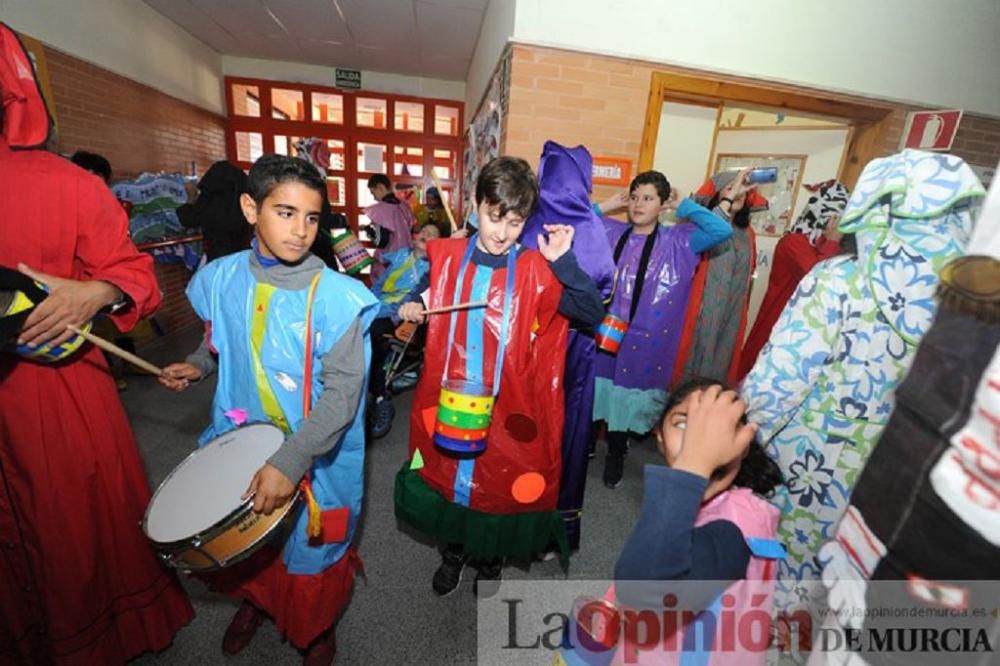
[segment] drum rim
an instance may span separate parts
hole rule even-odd
[[[150,512],[162,490],[178,471],[182,467],[192,458],[202,451],[203,447],[199,446],[178,463],[160,483],[148,502],[141,525],[144,534],[151,542],[164,549],[168,549],[174,546],[180,547],[197,539],[204,543],[209,534],[213,538],[219,534],[222,527],[231,521],[234,516],[240,514],[253,504],[253,500],[249,499],[243,502],[222,518],[208,527],[188,537],[172,541],[160,541],[152,537],[149,532],[149,518]],[[213,441],[228,434],[254,426],[267,426],[281,432],[280,428],[269,422],[263,421],[254,421],[220,434]],[[298,490],[287,505],[291,505],[298,495]]]
[[[295,493],[283,507],[275,510],[272,514],[279,512],[281,513],[258,538],[248,544],[240,551],[228,559],[216,560],[208,554],[205,555],[216,563],[205,567],[192,566],[182,560],[173,560],[174,555],[190,550],[199,550],[202,545],[209,543],[218,536],[226,532],[239,522],[238,517],[252,510],[252,500],[250,500],[214,525],[203,532],[183,540],[166,543],[150,539],[164,555],[163,560],[174,568],[192,571],[214,571],[239,562],[253,555],[273,533],[287,520],[302,492],[296,488]],[[197,538],[198,544],[193,543]]]

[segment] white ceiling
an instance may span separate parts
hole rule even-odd
[[[221,54],[324,65],[451,80],[465,80],[488,0],[144,0],[148,5]]]

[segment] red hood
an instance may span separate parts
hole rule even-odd
[[[0,96],[3,108],[3,121],[2,134],[7,143],[13,148],[31,148],[43,146],[48,138],[51,122],[47,107],[36,79],[33,66],[26,50],[15,32],[4,23],[0,23]]]

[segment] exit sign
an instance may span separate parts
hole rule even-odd
[[[356,70],[344,69],[336,68],[336,87],[347,89],[361,89],[361,70]]]

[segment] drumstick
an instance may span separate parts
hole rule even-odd
[[[72,325],[67,325],[68,329],[104,350],[119,357],[156,376],[163,375],[163,370],[149,362],[123,349],[99,336],[93,334],[82,330]]]
[[[458,227],[457,226],[451,210],[448,204],[444,199],[444,191],[436,175],[432,170],[431,175],[432,180],[439,193],[440,197],[450,223],[452,232],[456,231]]]
[[[470,309],[487,306],[487,301],[477,301],[475,302],[471,302],[455,304],[450,306],[446,306],[428,310],[425,310],[420,314],[427,315],[450,312],[455,310]]]

